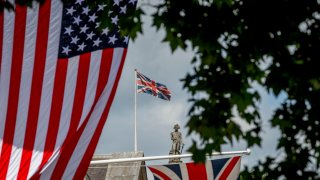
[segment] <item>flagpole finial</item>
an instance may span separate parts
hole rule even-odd
[[[251,154],[251,149],[247,148],[246,151],[247,151],[246,154],[249,155]]]

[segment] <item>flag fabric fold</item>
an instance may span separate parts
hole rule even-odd
[[[211,160],[207,160],[204,164],[186,163],[173,164],[161,165],[154,165],[148,166],[149,170],[151,171],[153,175],[155,180],[234,180],[239,179],[239,175],[241,162],[241,156],[235,156],[235,157],[219,159]]]
[[[120,36],[118,26],[120,16],[124,15],[129,8],[135,8],[136,0],[120,1],[113,1],[107,4],[99,4],[95,7],[87,5],[85,0],[72,0],[64,4],[59,0],[47,0],[42,4],[34,3],[32,7],[15,5],[15,11],[4,10],[0,15],[0,179],[83,179],[88,167],[109,112],[121,74],[128,46],[128,37]],[[109,8],[110,26],[100,29],[100,16],[105,8]]]
[[[170,101],[171,96],[171,92],[170,91],[165,85],[155,81],[142,74],[136,70],[137,80],[136,79],[137,91],[139,93],[146,93],[157,97],[164,100]]]

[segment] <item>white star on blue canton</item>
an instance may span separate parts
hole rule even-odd
[[[69,15],[68,14],[72,16],[75,11],[76,11],[73,6],[71,7],[68,9],[67,8],[67,13],[65,14]]]
[[[127,44],[128,44],[129,40],[129,36],[125,36],[124,39],[124,41],[123,42]]]
[[[114,16],[116,17],[111,18],[112,23],[116,25],[117,25],[118,21],[119,21],[118,16]]]
[[[71,24],[69,27],[65,27],[65,31],[64,34],[72,35],[70,34],[74,31],[71,26]]]
[[[97,17],[95,13],[93,15],[89,16],[89,22],[92,22],[90,21],[95,22],[95,20]]]
[[[105,29],[104,27],[102,34],[105,34],[107,36],[109,32],[109,28],[107,26]]]
[[[77,43],[80,39],[79,40],[78,36],[73,37],[70,39],[72,39],[71,44],[77,44]]]
[[[114,2],[113,7],[115,5],[119,6],[121,0],[113,0]]]
[[[86,24],[84,26],[79,29],[81,29],[80,33],[87,33],[85,32],[89,29]]]
[[[65,46],[67,47],[62,47],[63,49],[62,53],[66,54],[67,56],[68,54],[71,50],[70,51],[69,46]]]
[[[120,12],[121,13],[126,14],[127,8],[126,4],[125,6],[119,8],[121,9]]]
[[[80,16],[76,16],[78,17],[74,17],[74,22],[72,23],[79,25],[82,20],[81,21]]]
[[[94,41],[92,42],[94,42],[93,46],[95,46],[99,47],[99,45],[102,41],[101,42],[100,38],[98,38]]]
[[[76,3],[77,4],[81,5],[83,1],[84,3],[84,0],[77,0]]]
[[[134,5],[135,4],[137,0],[129,0],[129,4],[130,3]]]
[[[99,22],[97,22],[95,28],[99,28],[101,23]]]
[[[87,6],[83,8],[82,14],[84,14],[88,15],[88,14],[90,10],[88,6]]]
[[[98,5],[98,10],[96,11],[100,11],[101,9],[101,11],[108,5],[102,4],[100,5]]]
[[[109,37],[109,42],[107,43],[111,44],[109,43],[115,44],[115,41],[117,41],[117,37],[116,39],[115,35],[111,36],[113,37]]]
[[[87,34],[87,36],[86,40],[90,39],[91,40],[95,34],[92,32],[89,34]]]
[[[83,51],[86,46],[84,43],[84,42],[80,45],[78,45],[78,47],[77,51]]]

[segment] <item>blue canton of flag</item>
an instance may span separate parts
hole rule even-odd
[[[169,101],[171,97],[171,93],[168,88],[164,85],[158,82],[156,82],[147,77],[136,70],[137,76],[137,82],[136,80],[137,88],[137,92],[140,93],[145,93],[150,94],[159,98]]]
[[[95,7],[88,6],[85,2],[85,0],[78,0],[74,3],[69,3],[64,5],[63,16],[60,40],[59,53],[59,58],[66,58],[71,57],[82,54],[86,52],[90,52],[101,49],[110,48],[115,48],[120,47],[127,48],[128,44],[129,38],[128,36],[120,37],[118,25],[120,16],[126,14],[127,8],[132,8],[129,6],[135,6],[136,0],[122,1],[118,0],[114,0],[113,9],[109,11],[110,20],[113,27],[106,27],[100,30],[100,21],[99,21],[104,9],[108,6],[102,3]]]

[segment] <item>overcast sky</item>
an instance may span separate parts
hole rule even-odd
[[[182,89],[182,82],[180,81],[192,67],[190,63],[192,53],[179,50],[172,55],[168,43],[161,43],[164,36],[164,31],[157,32],[147,21],[144,30],[144,34],[134,41],[130,43],[126,60],[115,98],[112,105],[107,122],[104,129],[97,148],[96,153],[100,153],[125,152],[134,150],[134,98],[135,84],[134,69],[136,68],[143,74],[156,81],[164,84],[168,87],[172,94],[171,101],[167,101],[142,93],[137,94],[137,110],[138,150],[144,151],[145,155],[161,155],[168,154],[171,144],[170,133],[173,129],[173,125],[177,123],[183,128],[181,130],[184,135],[188,132],[182,127],[186,124],[189,107],[188,100],[189,96],[186,91]],[[185,144],[187,144],[188,139],[185,139]]]
[[[194,136],[186,136],[187,130],[185,127],[188,119],[187,114],[190,107],[188,100],[190,96],[182,87],[181,79],[185,76],[187,72],[192,72],[192,67],[190,63],[192,56],[191,52],[185,52],[178,50],[172,54],[168,44],[162,42],[164,35],[164,31],[157,31],[151,27],[150,19],[145,17],[144,34],[139,36],[135,41],[130,41],[126,60],[115,98],[112,105],[108,118],[95,153],[98,154],[109,154],[115,152],[129,152],[134,151],[134,92],[135,84],[134,69],[137,68],[141,73],[154,80],[164,84],[172,91],[172,97],[171,101],[165,101],[147,94],[137,94],[137,112],[138,150],[144,152],[145,156],[149,156],[168,155],[171,146],[170,133],[173,129],[174,124],[180,124],[185,146],[184,153],[191,144],[192,139],[198,139]],[[264,138],[261,148],[257,147],[251,148],[252,152],[251,156],[244,156],[242,160],[242,168],[246,165],[252,166],[257,163],[258,159],[262,160],[267,155],[279,153],[275,151],[276,144],[276,140],[279,136],[279,131],[275,129],[270,129],[270,125],[266,120],[271,117],[273,111],[286,96],[282,95],[277,99],[270,95],[260,87],[257,86],[259,92],[263,95],[260,107],[262,113],[263,123],[263,130],[262,135]],[[241,150],[246,150],[246,145],[242,142],[238,142],[233,147],[227,146],[222,147],[224,151]],[[155,161],[146,163],[150,164],[160,164],[168,161]],[[246,129],[246,124],[240,124]]]

